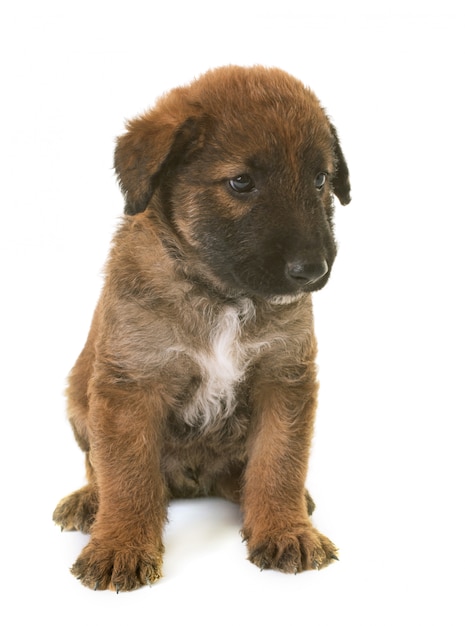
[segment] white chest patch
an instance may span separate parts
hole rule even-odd
[[[209,346],[205,350],[190,353],[191,358],[198,364],[201,370],[201,382],[192,399],[184,411],[184,418],[187,424],[201,426],[206,429],[215,421],[226,418],[233,413],[237,403],[236,398],[237,386],[243,379],[249,364],[253,356],[267,342],[244,342],[242,335],[242,325],[253,317],[255,311],[252,303],[247,300],[237,306],[226,305],[217,318],[211,333]]]

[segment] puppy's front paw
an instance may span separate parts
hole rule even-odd
[[[162,553],[150,552],[134,548],[120,549],[102,544],[92,540],[84,549],[71,569],[71,573],[77,577],[85,586],[95,590],[111,589],[117,591],[129,591],[137,589],[144,585],[151,585],[161,577]]]
[[[265,536],[254,539],[252,534],[248,540],[249,560],[261,569],[273,569],[287,573],[297,573],[305,570],[320,569],[330,564],[333,559],[337,560],[337,549],[332,542],[310,525],[303,525],[292,529],[288,529],[280,531],[274,531]],[[247,539],[248,533],[244,533]]]

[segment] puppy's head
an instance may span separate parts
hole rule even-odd
[[[333,231],[333,193],[343,205],[351,201],[348,169],[335,129],[329,121],[314,94],[297,80],[280,70],[259,67],[245,68],[231,66],[210,71],[187,87],[175,89],[160,99],[152,110],[128,123],[128,133],[119,138],[115,153],[115,167],[126,202],[125,213],[130,214],[163,212],[179,248],[190,262],[191,271],[226,292],[269,298],[297,295],[321,288],[327,282],[336,253]]]

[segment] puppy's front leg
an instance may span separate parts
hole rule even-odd
[[[161,575],[161,569],[163,548],[161,537],[166,515],[167,499],[160,469],[159,433],[165,412],[162,401],[152,390],[127,389],[94,390],[91,396],[89,417],[90,457],[95,473],[99,497],[99,509],[91,531],[91,539],[70,571],[85,585],[93,589],[113,589],[117,591],[128,591],[156,581]]]
[[[249,459],[246,468],[242,502],[244,515],[243,537],[247,540],[250,560],[261,569],[269,568],[291,573],[312,569],[319,569],[329,564],[332,559],[337,559],[337,550],[330,540],[316,530],[309,519],[305,485],[308,455],[316,401],[316,383],[307,379],[288,383],[277,382],[263,386],[255,393],[255,422],[249,443]]]

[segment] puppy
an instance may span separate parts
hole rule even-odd
[[[92,536],[71,570],[83,584],[93,589],[131,590],[156,581],[162,572],[162,535],[170,499],[215,495],[240,504],[249,559],[258,566],[292,573],[324,567],[337,557],[336,547],[315,529],[309,518],[314,505],[304,486],[317,397],[317,391],[311,293],[326,285],[337,252],[333,232],[333,193],[343,205],[351,201],[348,169],[336,134],[313,92],[280,69],[228,67],[210,71],[188,86],[177,88],[160,98],[153,109],[128,123],[127,132],[116,141],[115,168],[125,199],[125,217],[115,237],[106,267],[106,278],[87,341],[71,373],[67,393],[70,421],[78,444],[85,453],[88,484],[59,502],[53,520],[65,530],[80,530]]]

